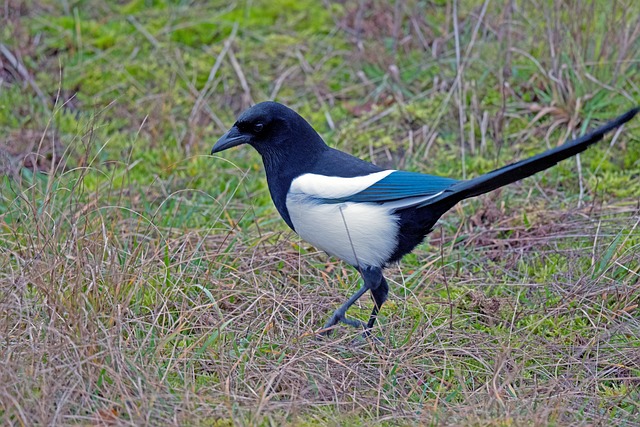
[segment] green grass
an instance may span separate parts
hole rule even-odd
[[[311,122],[329,144],[385,166],[460,178],[475,176],[578,135],[639,103],[640,7],[633,2],[490,2],[485,10],[478,2],[460,1],[455,15],[452,1],[336,2],[269,0],[226,2],[183,1],[67,2],[10,0],[0,16],[0,42],[21,62],[27,75],[0,55],[0,412],[2,425],[75,424],[154,425],[636,425],[640,419],[639,228],[640,127],[635,119],[618,135],[542,174],[454,208],[416,251],[386,273],[393,291],[382,311],[375,344],[358,338],[357,332],[342,327],[330,339],[316,340],[314,332],[359,284],[355,270],[316,251],[288,230],[271,203],[259,156],[247,148],[209,157],[211,146],[248,104],[274,98],[293,107]],[[366,319],[372,303],[365,297],[349,313]]]

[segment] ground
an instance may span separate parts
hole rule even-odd
[[[2,425],[494,425],[638,425],[640,421],[640,120],[636,120],[589,151],[550,170],[454,208],[413,254],[386,271],[392,290],[370,341],[344,326],[323,340],[315,334],[335,308],[360,286],[355,270],[315,250],[288,230],[271,203],[258,154],[242,147],[210,157],[210,147],[246,106],[272,98],[299,110],[331,145],[384,166],[459,178],[472,177],[564,142],[640,103],[640,1],[536,1],[316,1],[312,0],[75,2],[6,0],[0,13],[0,419]],[[373,303],[365,297],[350,313],[365,320]]]

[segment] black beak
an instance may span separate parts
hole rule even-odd
[[[225,150],[229,148],[243,144],[249,142],[249,138],[245,135],[241,134],[238,129],[234,126],[217,141],[211,150],[211,154],[217,153]]]

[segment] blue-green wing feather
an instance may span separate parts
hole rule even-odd
[[[334,202],[380,203],[399,202],[408,198],[408,205],[415,205],[415,199],[431,197],[443,191],[459,181],[443,177],[409,172],[401,171],[395,171],[362,191],[346,197],[331,199]],[[402,207],[401,202],[397,207]]]

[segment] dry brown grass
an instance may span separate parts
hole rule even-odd
[[[390,271],[394,292],[378,333],[381,342],[363,341],[356,332],[344,328],[328,340],[313,335],[326,316],[357,283],[356,275],[339,264],[324,264],[324,256],[302,255],[291,243],[292,234],[243,237],[232,230],[207,229],[183,231],[158,228],[145,216],[123,214],[120,207],[108,208],[106,200],[63,207],[50,203],[40,212],[33,208],[39,197],[22,202],[23,235],[16,234],[16,225],[4,224],[0,297],[2,353],[0,397],[4,418],[11,424],[197,424],[218,419],[250,424],[304,420],[336,425],[370,418],[396,425],[405,423],[543,425],[585,418],[600,423],[629,420],[634,411],[640,361],[638,349],[638,234],[625,235],[636,243],[621,241],[603,270],[597,264],[613,236],[639,213],[632,205],[570,214],[540,213],[551,222],[558,214],[565,226],[540,232],[507,228],[515,233],[514,238],[488,239],[502,228],[469,233],[468,247],[443,235],[441,255],[425,255],[423,267],[407,278],[399,268]],[[496,240],[503,255],[543,260],[560,254],[576,261],[593,255],[593,269],[558,272],[546,284],[504,264],[486,265],[485,251],[495,251]],[[593,239],[593,247],[565,245],[572,238],[577,242]],[[443,282],[454,287],[453,295],[443,299]],[[617,279],[621,269],[636,269]],[[620,419],[621,404],[630,412]],[[361,314],[365,314],[369,301],[363,301]]]

